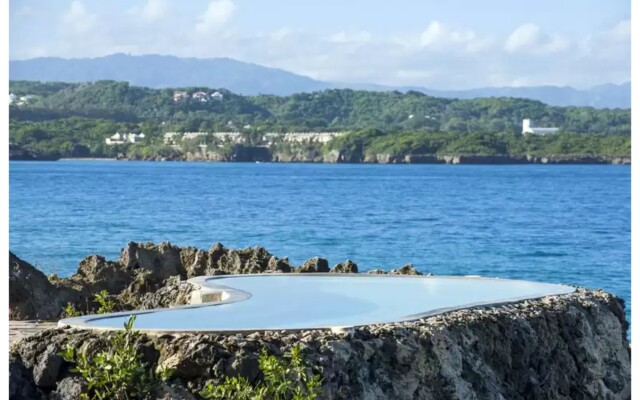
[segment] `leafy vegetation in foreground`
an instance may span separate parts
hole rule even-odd
[[[125,330],[119,332],[111,337],[107,348],[91,356],[85,351],[78,353],[70,345],[62,354],[64,360],[76,365],[70,372],[78,373],[88,384],[88,393],[83,393],[81,398],[101,400],[109,399],[122,400],[147,398],[159,382],[170,378],[172,371],[168,370],[163,370],[156,374],[142,361],[142,355],[137,352],[136,343],[140,333],[132,329],[136,316],[131,316],[124,326]]]
[[[75,365],[71,372],[79,374],[88,384],[88,392],[81,395],[81,399],[104,400],[109,399],[122,400],[150,398],[162,381],[169,381],[175,371],[171,369],[157,369],[155,373],[143,360],[136,346],[141,333],[133,329],[136,315],[132,315],[124,325],[124,330],[112,335],[105,349],[90,355],[86,348],[81,352],[77,352],[70,344],[61,354],[64,360]],[[242,377],[226,377],[222,384],[208,383],[200,394],[206,400],[311,400],[318,398],[322,381],[319,375],[309,373],[311,367],[303,361],[299,346],[295,346],[283,360],[268,354],[264,348],[259,358],[259,367],[263,378],[254,384]]]
[[[630,154],[630,109],[596,109],[588,107],[552,107],[538,101],[509,98],[492,98],[460,100],[431,97],[417,92],[373,92],[348,90],[329,90],[285,96],[239,96],[222,89],[223,99],[203,102],[189,97],[178,102],[173,99],[173,89],[151,89],[131,86],[125,82],[100,81],[93,83],[43,83],[18,81],[9,83],[11,91],[17,95],[34,95],[29,104],[10,107],[10,140],[14,143],[39,153],[64,157],[113,157],[120,155],[131,158],[160,157],[172,158],[180,151],[163,145],[162,134],[171,131],[243,131],[253,143],[266,132],[315,131],[340,131],[351,133],[334,141],[322,150],[339,149],[374,153],[411,154],[451,154],[462,153],[487,154]],[[522,137],[520,133],[522,118],[530,118],[540,126],[558,126],[563,133],[546,137]],[[144,132],[146,137],[143,142],[132,145],[107,146],[103,140],[117,132]],[[200,88],[185,88],[190,94],[200,90],[211,93],[216,89]],[[184,143],[184,150],[199,143]]]
[[[228,400],[232,399],[243,400],[311,400],[316,399],[320,392],[321,380],[319,375],[309,375],[307,371],[310,367],[303,362],[300,352],[300,347],[296,346],[291,350],[290,354],[286,355],[284,360],[279,359],[263,350],[259,358],[259,367],[264,377],[262,381],[252,385],[247,379],[240,377],[226,377],[223,384],[216,385],[210,381],[201,393],[202,397],[207,400]]]

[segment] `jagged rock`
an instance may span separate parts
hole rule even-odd
[[[358,272],[358,268],[356,263],[351,261],[352,260],[346,260],[345,263],[339,263],[334,266],[331,270],[330,272],[335,273],[356,273]]]
[[[64,363],[64,361],[54,345],[49,345],[43,353],[39,356],[36,364],[33,369],[33,378],[36,385],[45,388],[51,388],[55,386],[61,368]]]
[[[261,247],[233,250],[226,250],[226,253],[221,255],[217,262],[218,266],[218,269],[230,274],[243,274],[260,273],[269,269],[269,262],[272,256],[265,248]]]
[[[88,386],[87,382],[83,379],[77,376],[69,376],[59,381],[55,391],[51,393],[50,398],[52,400],[75,400],[80,399],[81,394],[88,392]]]
[[[195,396],[186,389],[178,384],[174,384],[170,385],[165,383],[161,383],[157,389],[154,395],[154,400],[196,400],[196,396]]]
[[[141,296],[132,295],[129,302],[134,305],[134,309],[148,309],[165,308],[190,304],[191,293],[197,288],[185,281],[181,281],[179,275],[166,280],[165,285],[156,291],[148,292]]]
[[[298,268],[298,272],[304,273],[315,272],[325,273],[330,272],[328,262],[325,258],[316,257],[306,261]]]
[[[79,290],[94,293],[105,290],[110,293],[117,293],[128,287],[133,275],[131,269],[124,268],[118,263],[106,260],[103,256],[95,255],[90,255],[80,262],[77,272],[70,279],[72,285],[76,286]]]
[[[268,266],[268,271],[277,271],[285,273],[289,273],[293,270],[287,258],[281,259],[278,258],[274,256],[273,256],[269,259]]]
[[[32,374],[22,361],[18,359],[14,356],[10,354],[9,365],[9,400],[27,400],[38,399],[42,397],[38,391],[34,382]]]
[[[232,376],[241,376],[249,380],[250,382],[255,380],[260,372],[257,354],[252,354],[245,351],[241,351],[232,356],[229,369],[227,371],[227,375]]]
[[[75,294],[69,289],[52,284],[45,275],[30,264],[22,260],[10,252],[9,255],[9,318],[13,320],[34,319],[48,319],[53,318],[59,315],[64,305],[75,298]]]
[[[161,243],[157,245],[150,243],[142,244],[130,242],[122,252],[120,259],[120,264],[126,268],[135,270],[141,269],[150,271],[156,279],[162,281],[172,276],[179,275],[184,279],[186,276],[186,272],[181,262],[181,249],[166,242]]]
[[[387,272],[383,270],[379,269],[373,269],[368,271],[367,270],[367,274],[379,274],[377,275],[387,274]]]
[[[212,262],[210,253],[191,247],[180,249],[181,264],[185,270],[187,278],[205,275],[207,270],[211,268]]]
[[[389,274],[402,275],[422,275],[422,273],[421,273],[414,268],[412,264],[408,264],[397,270],[395,269],[394,269],[389,272]]]

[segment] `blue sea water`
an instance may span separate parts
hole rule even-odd
[[[443,275],[479,275],[571,284],[604,289],[626,299],[629,319],[630,297],[630,166],[461,165],[376,165],[112,162],[108,161],[60,161],[56,162],[10,162],[10,249],[47,273],[70,276],[80,260],[93,252],[115,259],[127,241],[169,241],[178,245],[190,245],[206,249],[218,241],[232,248],[261,245],[279,257],[288,256],[295,264],[318,255],[329,259],[331,265],[352,258],[362,270],[377,268],[392,269],[411,262],[420,271]]]

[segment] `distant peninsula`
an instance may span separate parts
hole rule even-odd
[[[168,89],[154,89],[132,86],[126,82],[104,81],[76,83],[13,81],[10,85],[10,160],[74,158],[107,158],[129,160],[179,161],[383,163],[509,164],[630,163],[630,109],[596,109],[589,107],[556,107],[532,100],[505,97],[462,100],[433,97],[417,92],[377,92],[334,89],[288,96],[241,96],[221,88],[192,87]]]

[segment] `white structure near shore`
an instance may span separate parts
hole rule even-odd
[[[336,137],[341,136],[344,132],[296,132],[284,133],[268,132],[263,135],[262,139],[268,144],[272,144],[275,140],[280,139],[285,142],[312,143],[326,143]],[[190,140],[198,138],[204,138],[209,136],[219,141],[230,142],[235,144],[244,143],[245,137],[241,132],[236,131],[232,132],[166,132],[163,136],[164,143],[168,145],[177,145],[179,141]]]
[[[555,133],[559,131],[559,128],[555,127],[535,127],[533,123],[530,119],[523,119],[522,124],[522,134],[546,135]]]
[[[108,145],[117,145],[127,143],[136,143],[145,138],[144,133],[137,134],[133,133],[125,133],[121,134],[117,132],[117,133],[105,139],[105,143]]]

